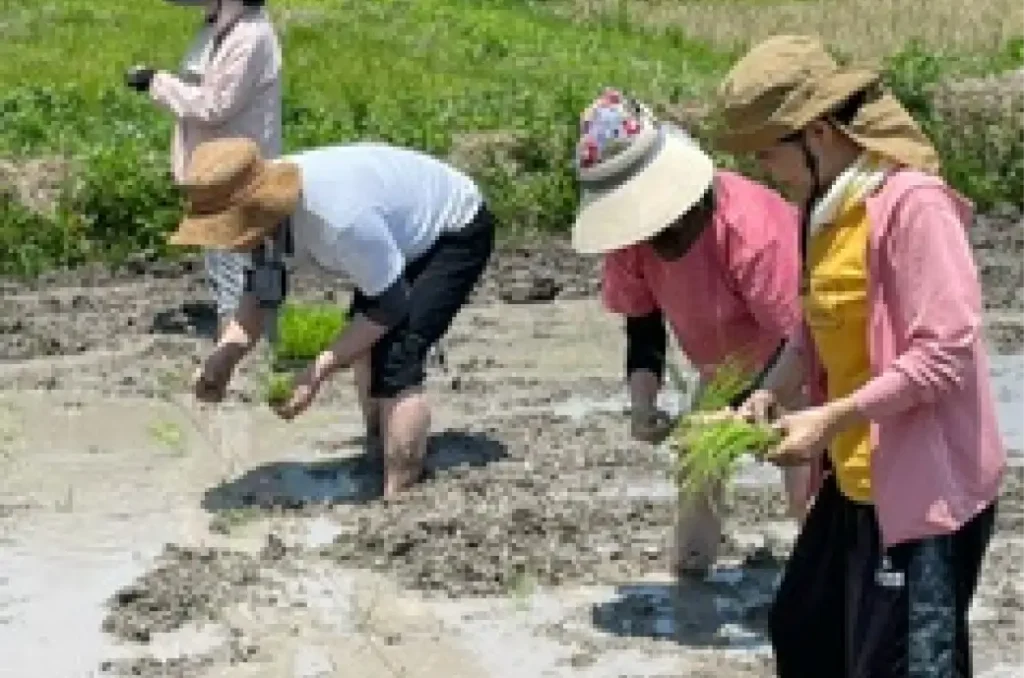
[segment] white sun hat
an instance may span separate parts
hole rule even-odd
[[[623,96],[617,89],[606,89],[581,115],[581,135],[577,146],[576,165],[581,192],[580,202],[572,232],[572,246],[576,251],[586,254],[604,253],[632,245],[652,237],[689,211],[705,194],[712,184],[715,172],[713,161],[685,131],[668,123],[660,123],[645,104]]]

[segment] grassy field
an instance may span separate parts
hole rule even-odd
[[[688,35],[723,49],[734,49],[779,33],[812,33],[822,36],[834,48],[861,60],[880,62],[884,57],[900,52],[910,41],[915,41],[931,52],[969,56],[987,52],[1020,37],[1024,26],[1024,4],[1013,0],[976,0],[968,5],[956,0],[698,0],[566,0],[551,6],[564,16],[574,16],[585,22],[600,17],[623,17],[628,23],[644,26],[655,32],[662,29],[683,30]]]
[[[954,30],[952,0],[935,4],[882,2],[869,11],[867,0],[845,3],[708,0],[693,2],[454,0],[274,0],[270,5],[283,42],[286,64],[286,145],[289,149],[361,139],[382,139],[448,156],[481,179],[508,231],[559,230],[569,222],[577,199],[570,164],[579,110],[602,85],[613,84],[630,89],[668,111],[703,111],[720,77],[750,38],[788,27],[789,16],[853,42],[840,41],[843,52],[881,58],[896,89],[942,140],[950,179],[983,204],[1020,200],[1019,134],[986,141],[991,120],[976,129],[954,120],[959,136],[939,133],[951,123],[933,115],[927,87],[945,79],[977,75],[1019,65],[1020,40],[1010,20],[1019,9],[1011,1],[979,0],[964,36]],[[0,1],[0,187],[0,268],[0,274],[29,273],[54,265],[70,265],[98,257],[117,259],[139,251],[163,255],[163,235],[178,213],[178,198],[167,177],[170,120],[145,98],[120,86],[123,69],[137,62],[173,69],[199,21],[199,12],[161,2],[139,3],[113,0]],[[879,22],[904,21],[881,33],[878,43],[854,36],[877,14]],[[699,115],[687,117],[701,137],[706,121]]]

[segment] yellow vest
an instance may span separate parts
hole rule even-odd
[[[869,223],[864,202],[845,207],[834,223],[823,225],[810,239],[808,246],[809,288],[803,299],[805,317],[827,376],[829,401],[845,397],[867,382],[871,375],[867,342],[867,253]],[[865,422],[840,433],[831,441],[829,452],[840,491],[852,500],[864,503],[871,502],[870,458],[871,452],[869,424]]]

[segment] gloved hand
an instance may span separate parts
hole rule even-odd
[[[139,92],[148,92],[153,78],[155,74],[155,70],[147,66],[136,65],[128,69],[125,74],[125,84]]]

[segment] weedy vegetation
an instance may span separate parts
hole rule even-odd
[[[680,418],[667,441],[676,454],[677,461],[674,474],[681,502],[685,503],[730,479],[737,463],[744,455],[766,453],[779,442],[780,432],[766,423],[745,421],[724,411],[731,401],[750,386],[756,374],[741,361],[730,357],[717,367],[703,390],[699,392],[689,412]],[[675,382],[683,379],[673,365],[669,372]]]
[[[741,49],[766,31],[831,27],[824,37],[848,37],[847,18],[880,29],[885,41],[833,42],[843,53],[878,58],[893,89],[909,104],[940,148],[947,178],[984,209],[999,203],[1024,204],[1024,146],[1019,119],[1024,105],[1014,86],[985,85],[966,94],[956,83],[1021,67],[1020,10],[1009,0],[982,0],[972,5],[970,23],[953,0],[871,3],[861,0],[840,7],[815,1],[729,0],[614,2],[555,0],[376,0],[282,0],[269,4],[284,50],[286,152],[320,145],[372,139],[413,147],[445,157],[480,180],[508,237],[535,231],[565,231],[578,201],[571,160],[580,109],[606,84],[627,88],[707,142],[716,122],[707,115],[717,83]],[[174,71],[201,19],[200,12],[170,5],[104,0],[55,0],[44,3],[0,3],[0,276],[23,276],[94,261],[117,264],[131,257],[171,257],[190,252],[166,246],[165,237],[180,215],[181,199],[169,176],[170,115],[120,83],[124,68],[139,62]],[[721,166],[754,171],[743,161],[715,152]],[[946,25],[932,19],[938,16],[956,17]]]

